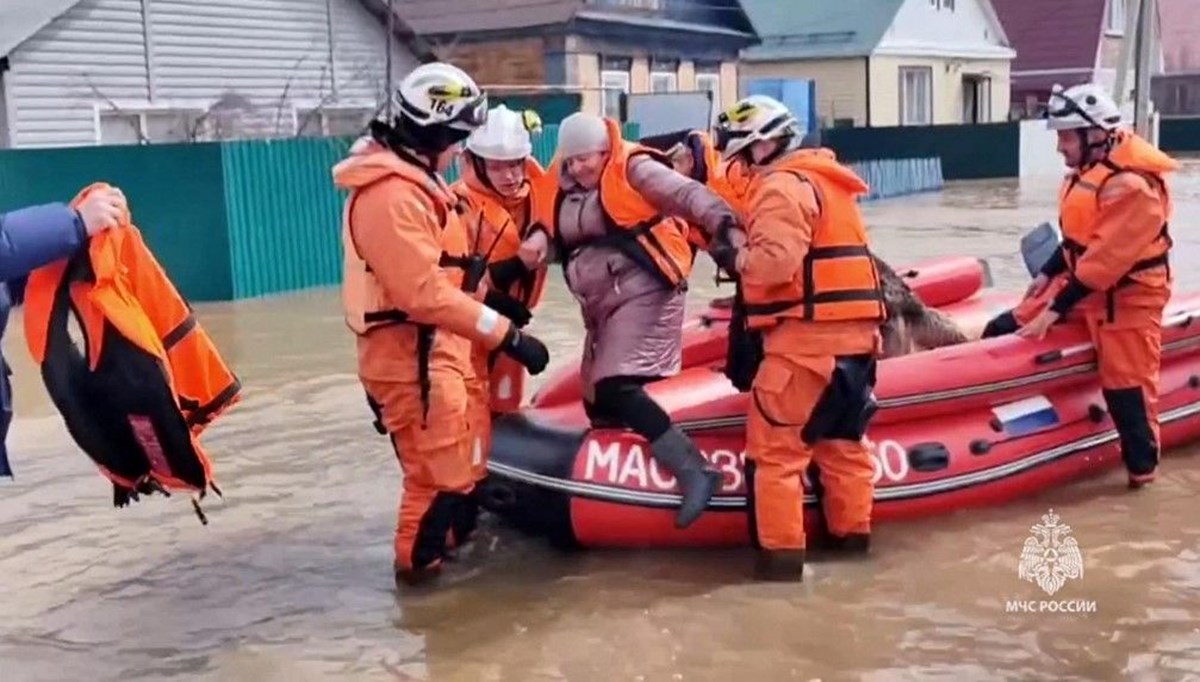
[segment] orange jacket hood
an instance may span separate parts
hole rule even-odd
[[[798,149],[787,153],[781,158],[767,167],[767,170],[784,167],[817,174],[827,181],[841,187],[852,195],[866,194],[870,187],[851,169],[837,161],[835,153],[826,147],[816,149]]]
[[[1112,162],[1119,166],[1160,174],[1177,170],[1179,165],[1177,161],[1132,131],[1124,130],[1118,133],[1117,142],[1109,156]]]

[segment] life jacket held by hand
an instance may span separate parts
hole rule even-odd
[[[62,416],[72,437],[114,486],[114,506],[123,507],[145,494],[187,491],[203,498],[209,488],[221,495],[213,479],[211,461],[198,439],[209,423],[240,400],[241,385],[144,242],[128,215],[120,228],[92,236],[85,251],[35,270],[30,276],[26,294],[25,337],[52,400]],[[68,324],[73,314],[83,332],[82,352],[69,335]],[[90,192],[107,186],[99,182],[84,189],[71,203],[77,207]],[[193,505],[202,523],[208,522],[194,496]]]

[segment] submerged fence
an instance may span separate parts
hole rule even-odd
[[[0,151],[0,212],[35,203],[69,200],[86,185],[100,180],[120,187],[129,199],[134,218],[150,246],[183,295],[194,302],[233,300],[339,283],[342,268],[341,217],[344,194],[333,186],[330,169],[347,154],[351,138],[299,138],[278,140]],[[858,161],[855,167],[872,188],[871,199],[942,187],[941,165],[937,158]],[[535,157],[548,164],[557,143],[557,126],[548,125],[535,142]],[[627,124],[625,135],[636,140],[637,124]]]

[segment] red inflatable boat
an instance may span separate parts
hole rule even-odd
[[[875,463],[876,501],[873,518],[881,522],[945,514],[964,507],[994,505],[1121,467],[1114,426],[1107,414],[1094,368],[1094,353],[1081,328],[1055,327],[1044,341],[1033,342],[1010,335],[881,361],[876,395],[880,406],[868,434]],[[561,546],[649,547],[742,545],[748,543],[743,466],[747,394],[739,394],[719,372],[703,363],[647,387],[650,393],[694,439],[708,459],[725,473],[724,486],[701,519],[684,531],[672,526],[679,497],[673,478],[657,468],[643,440],[625,430],[589,429],[579,401],[535,407],[496,420],[484,505],[506,519]],[[1176,295],[1165,319],[1160,408],[1163,446],[1169,448],[1200,437],[1200,294]],[[952,315],[973,315],[1016,297],[995,295],[963,301]],[[806,482],[809,531],[818,532],[819,488],[814,490],[810,476]]]
[[[969,257],[945,257],[921,262],[907,269],[897,271],[924,303],[953,315],[968,329],[980,329],[994,314],[1007,308],[1012,296],[991,289],[991,274],[985,260]],[[730,309],[711,305],[707,310],[689,319],[684,326],[682,367],[717,366],[724,362]],[[535,407],[546,407],[576,402],[582,398],[578,362],[559,370],[548,377],[530,403]]]

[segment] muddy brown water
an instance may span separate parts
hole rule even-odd
[[[755,584],[747,580],[748,552],[591,552],[566,556],[508,530],[493,528],[436,592],[396,595],[390,574],[391,537],[400,476],[387,443],[373,432],[354,372],[352,342],[340,319],[336,291],[327,290],[232,304],[198,306],[198,314],[246,383],[245,400],[205,435],[227,497],[206,503],[211,524],[203,528],[180,496],[113,510],[109,487],[64,432],[27,357],[17,316],[5,344],[15,368],[18,418],[8,442],[18,477],[0,483],[0,680],[402,680],[861,680],[1200,679],[1200,460],[1197,446],[1168,453],[1159,484],[1133,495],[1124,490],[1119,472],[997,509],[964,511],[931,521],[880,526],[870,561],[813,563],[802,585]],[[967,254],[989,258],[999,285],[1016,288],[1025,279],[1015,246],[1023,230],[1054,215],[1055,187],[1053,180],[955,183],[944,192],[875,202],[864,207],[878,251],[897,264],[935,255]],[[1052,597],[1017,576],[1021,548],[1032,527],[1051,507],[1071,527],[1083,555],[1084,573]],[[1200,253],[1200,161],[1191,161],[1176,181],[1176,266],[1181,288],[1200,285],[1199,272],[1185,263]],[[532,327],[563,363],[578,356],[579,313],[558,281]],[[1007,612],[1006,601],[1054,599],[1095,604],[1090,613]],[[716,294],[706,259],[695,279],[693,306]]]

